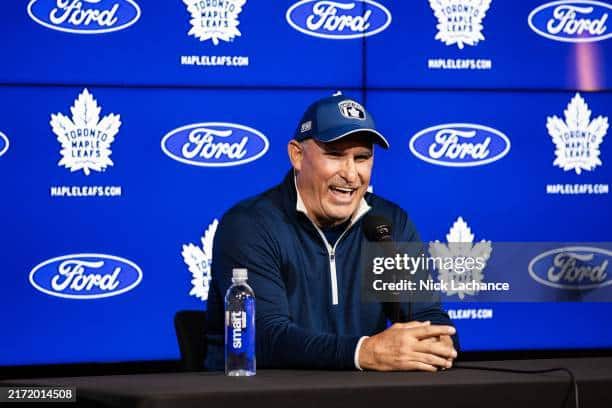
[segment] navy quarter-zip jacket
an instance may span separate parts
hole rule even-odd
[[[355,369],[355,349],[360,338],[381,332],[386,328],[387,322],[381,303],[361,302],[361,276],[360,253],[364,234],[362,229],[363,215],[368,212],[383,216],[392,222],[394,242],[419,242],[418,233],[406,213],[398,206],[374,194],[366,193],[359,212],[336,243],[327,243],[322,233],[299,208],[293,171],[290,171],[281,184],[257,196],[242,201],[229,210],[222,218],[214,238],[211,287],[208,302],[208,322],[209,342],[206,363],[208,369],[224,369],[223,333],[224,327],[224,296],[231,283],[232,269],[238,267],[248,268],[248,284],[253,288],[256,299],[256,355],[258,368]],[[414,303],[412,312],[413,320],[430,321],[434,324],[453,324],[437,302]]]

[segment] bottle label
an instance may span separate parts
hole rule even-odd
[[[254,299],[246,299],[244,304],[246,312],[242,310],[236,311],[226,311],[226,339],[229,353],[236,355],[244,353],[250,358],[254,355],[254,335],[255,331],[254,322]]]
[[[247,326],[246,319],[246,312],[229,312],[230,316],[230,325],[231,334],[230,339],[233,351],[239,353],[243,351],[244,341],[244,332]]]

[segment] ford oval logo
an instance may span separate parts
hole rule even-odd
[[[536,8],[528,15],[528,24],[533,31],[542,36],[556,41],[569,42],[591,42],[604,40],[612,36],[612,32],[608,32],[607,24],[609,24],[608,18],[612,5],[603,2],[586,0],[576,1],[569,1],[565,0],[546,3]]]
[[[373,0],[355,0],[351,1],[341,0],[336,1],[318,0],[302,0],[292,5],[286,12],[286,20],[291,27],[307,35],[329,39],[339,40],[361,38],[374,35],[383,31],[390,25],[392,18],[388,9]]]
[[[510,141],[507,136],[498,130],[482,125],[466,123],[452,123],[433,126],[420,131],[411,138],[409,145],[411,152],[420,159],[433,164],[452,167],[467,167],[484,165],[500,159],[510,151]]]
[[[37,23],[51,29],[76,34],[100,34],[123,30],[136,23],[141,15],[141,10],[138,4],[133,0],[31,0],[27,7],[28,14]]]
[[[206,122],[187,125],[171,131],[164,136],[161,141],[161,148],[166,155],[173,159],[186,164],[198,166],[220,167],[241,165],[258,159],[266,153],[269,147],[268,139],[260,132],[252,128],[238,124],[219,122]]]
[[[4,153],[5,154],[9,147],[9,140],[7,136],[1,132],[0,133],[0,155],[1,157]]]
[[[528,267],[529,273],[532,278],[543,285],[561,289],[580,290],[600,288],[612,284],[607,268],[612,255],[612,251],[600,248],[575,246],[559,248],[544,252],[531,260]]]
[[[109,297],[119,295],[131,290],[140,284],[143,274],[139,266],[133,262],[120,257],[103,254],[87,253],[61,256],[43,262],[33,268],[29,276],[29,280],[33,287],[42,292],[52,296],[74,299],[92,299]]]

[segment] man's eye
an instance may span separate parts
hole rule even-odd
[[[355,160],[358,161],[366,161],[368,160],[373,156],[369,155],[358,155],[360,156],[356,156]]]
[[[328,152],[326,153],[328,156],[335,157],[342,157],[342,154],[339,152]]]

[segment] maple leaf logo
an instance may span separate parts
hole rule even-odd
[[[609,127],[608,118],[601,115],[591,121],[591,113],[584,99],[577,92],[564,111],[565,121],[556,116],[548,117],[546,125],[549,134],[554,142],[556,158],[552,164],[561,168],[565,171],[575,170],[576,174],[580,175],[583,170],[590,171],[601,164],[599,147]]]
[[[182,253],[183,259],[189,270],[192,274],[192,278],[191,282],[193,286],[189,294],[204,301],[208,299],[209,283],[211,279],[211,272],[210,267],[212,260],[213,241],[218,225],[218,220],[214,219],[205,232],[201,239],[202,248],[192,244],[185,244],[182,248]]]
[[[100,119],[100,113],[101,109],[88,90],[84,89],[71,108],[72,120],[61,113],[51,114],[50,124],[60,143],[62,159],[57,164],[68,168],[73,172],[83,170],[85,175],[89,175],[92,170],[99,172],[114,164],[110,158],[111,152],[110,147],[121,125],[120,115],[112,113]]]
[[[463,49],[465,44],[473,46],[479,41],[485,39],[482,33],[483,27],[482,22],[490,6],[491,0],[429,0],[430,5],[438,22],[436,26],[438,32],[434,38],[443,42],[448,46],[456,44],[459,49]]]
[[[484,277],[483,270],[486,266],[486,262],[490,257],[492,251],[491,242],[483,240],[473,245],[474,235],[462,217],[458,217],[446,237],[448,245],[441,243],[437,240],[429,244],[429,248],[430,254],[434,257],[443,259],[470,258],[480,258],[485,262],[482,268],[475,267],[470,270],[458,271],[453,268],[448,266],[451,263],[442,262],[438,277],[439,281],[447,284],[449,290],[445,292],[448,296],[457,295],[461,300],[467,295],[475,295],[476,291],[472,290],[452,289],[451,281],[460,282],[482,282]]]
[[[241,35],[238,29],[239,22],[238,16],[247,0],[229,0],[213,2],[209,5],[204,4],[201,0],[182,0],[187,7],[187,11],[191,14],[191,18],[190,22],[192,26],[188,34],[194,36],[202,41],[211,40],[215,46],[219,44],[219,39],[228,42]]]

